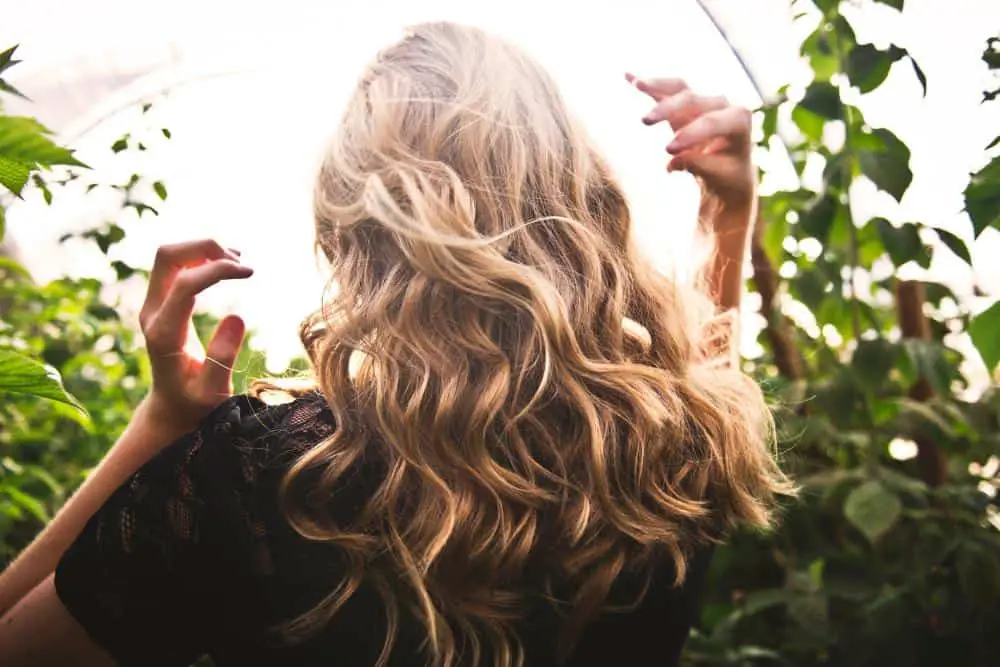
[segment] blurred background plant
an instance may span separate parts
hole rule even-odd
[[[996,386],[971,388],[959,368],[964,358],[951,344],[966,333],[991,372],[1000,361],[1000,303],[983,306],[979,288],[972,303],[963,303],[947,286],[925,279],[906,279],[907,269],[928,268],[934,253],[951,253],[971,265],[970,243],[989,227],[1000,228],[1000,136],[987,146],[983,168],[971,176],[964,200],[970,228],[962,236],[936,227],[931,219],[896,225],[883,218],[860,218],[851,202],[858,182],[866,181],[899,202],[911,184],[910,150],[890,129],[870,126],[855,101],[878,88],[896,66],[910,69],[925,93],[930,82],[903,45],[859,43],[847,15],[852,5],[834,0],[798,1],[796,7],[814,4],[821,16],[800,49],[814,72],[811,84],[792,99],[788,89],[758,111],[763,130],[761,147],[784,143],[800,178],[800,187],[762,197],[761,217],[752,246],[753,280],[766,324],[759,337],[766,354],[748,366],[775,402],[782,452],[803,490],[801,501],[789,506],[782,526],[772,535],[740,534],[717,552],[701,622],[688,646],[687,665],[700,665],[993,665],[999,659],[994,638],[1000,630],[1000,519],[995,502],[1000,446],[1000,395]],[[1000,69],[1000,39],[989,40],[982,57],[990,71]],[[805,187],[807,169],[817,163],[823,167],[818,186]],[[791,303],[804,306],[812,317],[789,317]],[[994,78],[983,104],[1000,96],[1000,82]],[[871,0],[902,10],[904,0]]]

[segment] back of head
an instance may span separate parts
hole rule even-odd
[[[563,590],[570,604],[562,644],[567,650],[582,625],[601,609],[618,574],[671,557],[680,581],[692,547],[738,522],[767,526],[774,494],[788,488],[769,451],[769,418],[758,387],[736,370],[703,362],[696,297],[647,268],[630,246],[630,215],[622,191],[569,113],[548,73],[518,49],[476,29],[438,22],[419,26],[377,58],[360,82],[321,170],[315,197],[317,243],[331,263],[336,290],[302,332],[319,381],[337,420],[337,434],[300,459],[287,479],[291,489],[309,468],[322,468],[321,488],[308,495],[317,501],[288,507],[293,524],[307,537],[340,542],[357,569],[320,607],[290,626],[301,632],[327,620],[366,576],[378,585],[390,612],[389,650],[400,610],[415,614],[426,629],[431,663],[450,666],[461,652],[502,666],[522,659],[513,626],[527,608],[531,591]],[[335,524],[324,507],[337,480],[373,447],[383,452],[385,477],[353,525]]]

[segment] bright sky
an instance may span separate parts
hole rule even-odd
[[[165,181],[170,193],[159,218],[128,224],[129,241],[119,251],[134,263],[147,265],[155,244],[191,237],[214,236],[241,249],[258,274],[245,284],[226,286],[205,300],[209,307],[238,309],[268,347],[281,356],[294,353],[297,321],[319,303],[319,279],[311,257],[310,193],[314,171],[346,95],[367,59],[409,22],[442,17],[477,24],[521,43],[553,70],[571,104],[610,159],[632,199],[640,240],[663,268],[688,269],[697,191],[687,177],[662,171],[668,131],[639,124],[648,103],[621,80],[623,71],[687,77],[696,89],[723,94],[752,107],[759,101],[723,42],[693,0],[601,2],[427,0],[356,3],[291,0],[264,5],[220,0],[162,2],[108,0],[25,2],[0,0],[0,46],[21,43],[14,82],[28,94],[54,83],[68,85],[89,74],[157,60],[172,51],[180,56],[178,67],[156,73],[111,97],[62,129],[103,179],[125,178],[134,171]],[[989,0],[949,0],[947,23],[941,22],[941,0],[909,0],[902,18],[885,8],[867,9],[859,24],[859,39],[892,39],[910,48],[926,71],[931,88],[925,101],[906,66],[897,66],[885,88],[861,102],[871,124],[890,126],[911,145],[916,179],[901,208],[859,188],[862,216],[871,210],[898,220],[917,219],[971,235],[959,196],[969,172],[982,164],[982,147],[1000,131],[1000,111],[978,105],[986,80],[978,59],[987,36],[1000,30],[1000,3]],[[10,210],[8,225],[30,267],[42,278],[78,271],[92,273],[92,257],[74,245],[54,249],[54,240],[67,229],[101,222],[105,210],[100,197],[64,197],[50,209],[33,196]],[[765,86],[775,87],[801,73],[794,62],[797,39],[785,0],[713,0],[734,40],[746,52]],[[126,161],[106,150],[114,138],[145,123],[154,134],[161,125],[171,128],[172,141],[154,141],[143,161]],[[126,100],[170,81],[201,79],[172,91],[144,121],[135,111],[112,113]],[[1000,243],[989,237],[974,248],[981,280],[1000,293],[1000,263],[986,261]],[[968,292],[971,276],[948,257],[934,266],[937,273]]]

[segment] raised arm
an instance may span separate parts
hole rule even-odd
[[[646,125],[668,122],[676,134],[666,150],[670,155],[667,171],[687,171],[695,176],[702,189],[700,216],[702,230],[712,236],[714,253],[705,275],[707,291],[721,312],[738,308],[743,288],[742,273],[751,229],[756,213],[756,171],[751,158],[751,113],[748,109],[733,105],[723,97],[708,97],[695,94],[682,79],[642,79],[626,74],[628,81],[655,101],[655,107],[642,119]]]
[[[93,515],[123,483],[167,445],[195,428],[203,417],[231,393],[231,369],[242,343],[245,328],[240,318],[230,317],[222,321],[205,354],[195,340],[189,339],[189,324],[196,294],[222,280],[246,278],[253,272],[239,263],[238,255],[209,240],[162,247],[151,274],[149,291],[140,318],[153,368],[153,391],[136,410],[129,426],[94,472],[39,536],[0,576],[0,664],[20,665],[57,664],[66,655],[73,655],[73,664],[107,664],[106,657],[89,641],[56,598],[52,576],[59,561]]]

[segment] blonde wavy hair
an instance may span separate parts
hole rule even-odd
[[[715,363],[705,354],[703,297],[655,273],[632,247],[630,213],[622,190],[568,112],[549,74],[519,49],[479,30],[447,23],[417,25],[373,62],[357,86],[314,189],[317,244],[332,266],[332,289],[321,311],[305,322],[301,336],[336,422],[335,434],[300,457],[287,475],[283,495],[289,519],[304,537],[342,546],[351,566],[350,575],[315,608],[285,627],[290,637],[308,634],[328,622],[366,579],[376,586],[385,602],[389,626],[379,665],[389,660],[402,612],[415,615],[424,627],[429,663],[444,667],[467,661],[504,667],[523,664],[524,654],[514,629],[532,594],[547,590],[564,615],[560,655],[567,657],[582,627],[605,607],[612,585],[623,571],[648,572],[661,558],[671,558],[680,584],[692,549],[740,523],[768,527],[776,496],[792,488],[772,458],[772,424],[759,387],[730,363]],[[386,471],[367,504],[350,525],[337,524],[327,510],[337,485],[376,446]],[[303,483],[312,502],[291,502]]]

